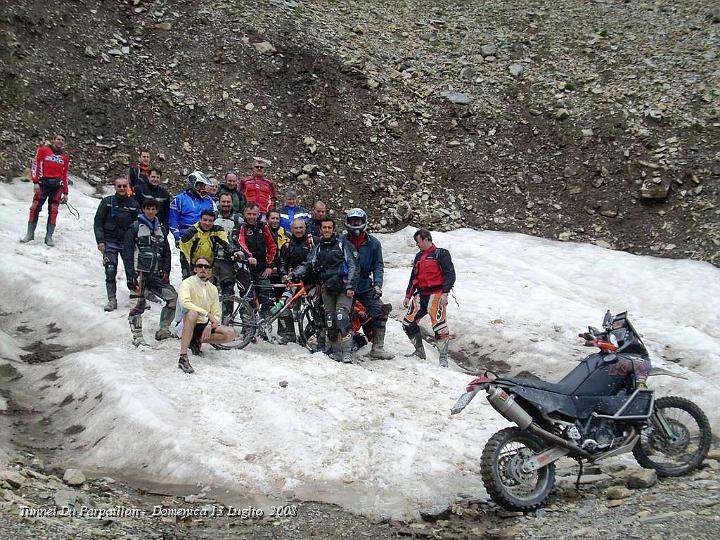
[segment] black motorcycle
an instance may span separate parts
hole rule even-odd
[[[451,410],[451,414],[460,413],[483,388],[491,405],[504,417],[518,426],[503,429],[492,436],[481,454],[481,473],[483,482],[490,496],[498,505],[512,511],[528,511],[540,507],[553,489],[555,477],[555,461],[564,456],[577,459],[581,475],[583,462],[594,462],[631,451],[641,467],[655,469],[659,476],[680,476],[697,469],[708,454],[712,436],[710,424],[704,412],[694,403],[682,397],[664,397],[656,399],[653,390],[647,388],[646,379],[653,375],[675,375],[665,370],[652,368],[647,349],[624,312],[613,316],[607,311],[601,331],[589,326],[588,332],[580,334],[588,346],[597,346],[600,351],[587,357],[557,384],[523,378],[502,378],[490,372],[473,380]]]

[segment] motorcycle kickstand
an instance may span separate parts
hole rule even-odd
[[[578,459],[579,468],[578,475],[576,479],[575,486],[576,491],[580,491],[580,480],[583,473],[584,464],[582,460]]]

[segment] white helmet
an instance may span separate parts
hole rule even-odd
[[[212,183],[204,172],[198,171],[194,171],[187,177],[187,181],[189,188],[196,189],[197,184],[203,184],[208,185]]]
[[[368,218],[366,212],[360,208],[353,208],[348,211],[346,215],[346,227],[351,235],[358,236],[364,232],[367,226]],[[359,225],[351,225],[350,222],[352,218],[361,218],[363,222]]]

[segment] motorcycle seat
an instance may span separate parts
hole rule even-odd
[[[568,380],[567,376],[566,378],[557,383],[551,383],[537,379],[515,378],[502,378],[503,382],[507,381],[520,386],[552,392],[558,394],[569,396],[573,394],[579,383],[572,379]]]

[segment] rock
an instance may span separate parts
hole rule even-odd
[[[186,140],[183,144],[183,150],[186,152],[190,152],[192,151],[192,147],[190,143],[187,141]]]
[[[653,179],[646,179],[642,184],[640,192],[642,198],[649,199],[665,199],[668,195],[671,184],[669,176],[663,179],[658,177],[652,177],[661,180],[658,182]]]
[[[6,482],[12,489],[16,489],[22,487],[28,479],[17,471],[0,471],[0,481]]]
[[[476,71],[473,67],[469,66],[464,66],[460,71],[460,77],[467,80],[471,79],[476,76]]]
[[[485,44],[487,45],[482,45],[480,49],[481,55],[484,57],[492,56],[496,56],[497,52],[497,49],[495,45],[489,44]]]
[[[608,242],[603,240],[595,240],[594,243],[596,246],[607,249],[612,249],[612,245]]]
[[[569,232],[563,232],[558,235],[558,240],[561,241],[566,242],[564,241],[569,241],[571,237],[571,233]]]
[[[508,70],[513,77],[517,78],[521,77],[524,71],[524,66],[520,64],[514,63],[514,64],[509,65]]]
[[[307,164],[302,167],[302,171],[307,174],[311,175],[315,173],[319,170],[319,166],[315,164]]]
[[[84,52],[85,56],[92,58],[96,58],[97,57],[97,53],[90,45],[86,46]]]
[[[472,98],[462,93],[454,91],[443,91],[440,95],[449,101],[454,104],[463,105],[467,105],[472,102]]]
[[[720,23],[720,7],[713,7],[707,17],[713,23]]]
[[[172,23],[170,22],[163,22],[155,24],[154,28],[158,30],[164,31],[168,31],[172,29]]]
[[[288,381],[284,380],[282,380],[279,382],[279,386],[282,388],[286,388],[288,385]]]
[[[63,481],[68,485],[73,486],[79,486],[83,484],[87,479],[80,469],[67,469],[63,477]]]
[[[264,41],[262,42],[254,43],[253,46],[256,50],[258,52],[261,54],[273,55],[273,54],[277,53],[277,49],[268,41]]]
[[[625,483],[628,488],[635,489],[640,489],[652,487],[657,481],[657,474],[655,470],[651,469],[632,469],[625,479]]]
[[[587,138],[592,137],[594,133],[592,129],[582,129],[581,132],[582,136]]]
[[[251,103],[247,103],[244,108],[248,111],[251,111],[255,109],[255,105],[254,104],[250,102]]]
[[[618,214],[617,210],[613,209],[605,209],[600,212],[601,216],[613,218],[617,216]]]
[[[558,108],[554,113],[554,118],[558,120],[563,120],[569,117],[569,112],[567,109],[563,108]]]
[[[54,499],[55,505],[59,507],[69,507],[74,505],[77,500],[77,492],[73,490],[62,489],[55,492]]]
[[[715,448],[711,448],[708,453],[707,456],[708,459],[711,459],[720,461],[720,449]]]
[[[123,55],[122,50],[114,48],[107,51],[109,55],[118,57]]]
[[[606,490],[605,494],[608,499],[622,499],[626,498],[630,496],[632,492],[627,488],[623,486],[611,486]]]

